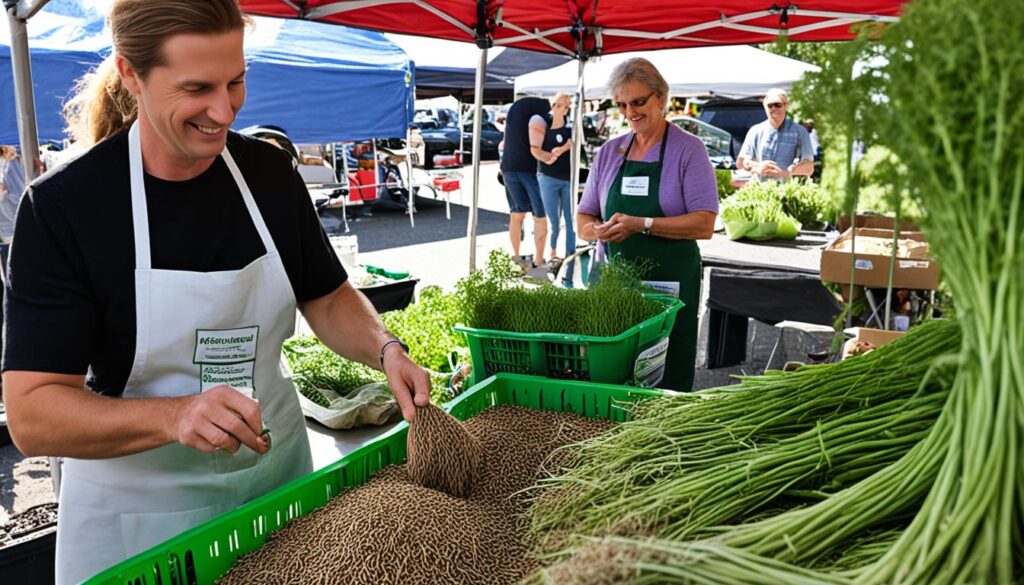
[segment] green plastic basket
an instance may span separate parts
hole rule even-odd
[[[364,483],[377,471],[389,465],[404,463],[406,456],[406,437],[408,426],[404,421],[390,431],[327,467],[289,483],[263,496],[108,569],[88,580],[86,584],[153,585],[209,585],[229,571],[240,556],[259,549],[266,541],[270,533],[326,504],[329,499],[347,489]],[[509,404],[535,409],[569,413],[621,422],[630,417],[625,405],[643,398],[663,395],[660,391],[601,384],[546,379],[520,375],[502,374],[487,379],[444,406],[456,419],[465,420],[492,406]]]
[[[664,305],[664,311],[613,337],[599,337],[569,334],[543,333],[521,333],[456,326],[456,330],[465,333],[470,351],[474,380],[498,373],[519,373],[557,379],[583,380],[612,384],[634,384],[635,365],[638,355],[645,349],[668,337],[674,325],[677,313],[684,305],[678,298],[665,295],[647,295]]]

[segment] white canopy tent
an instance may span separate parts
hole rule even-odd
[[[787,89],[805,73],[819,71],[817,66],[774,54],[746,45],[699,47],[606,55],[588,62],[584,87],[585,99],[607,99],[612,97],[606,86],[613,69],[621,63],[631,58],[642,57],[652,62],[669,84],[673,96],[705,96],[710,95],[733,98],[741,98],[765,95],[769,89],[777,87]],[[577,89],[577,63],[570,62],[558,67],[526,74],[515,78],[515,91],[517,95],[549,96],[559,92],[572,93]]]

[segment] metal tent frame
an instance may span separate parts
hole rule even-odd
[[[571,193],[578,193],[583,78],[586,61],[601,54],[650,49],[766,42],[784,34],[793,40],[848,40],[854,36],[848,27],[860,22],[895,23],[903,0],[810,0],[797,4],[754,0],[720,0],[684,9],[669,0],[654,0],[639,7],[629,0],[587,0],[568,0],[565,7],[542,0],[477,0],[473,3],[448,0],[309,0],[299,3],[292,0],[242,0],[243,9],[253,14],[320,20],[390,32],[438,37],[475,43],[482,54],[477,73],[473,145],[474,153],[479,150],[482,86],[486,76],[487,50],[495,46],[517,47],[564,54],[579,60],[577,91],[573,101],[574,135]],[[469,271],[476,269],[476,234],[479,182],[479,159],[473,158],[473,194],[467,229],[469,241]],[[408,8],[409,19],[398,19],[392,17],[399,7]]]
[[[562,5],[539,0],[295,0],[239,0],[245,11],[257,15],[318,20],[387,32],[436,37],[475,43],[481,54],[476,76],[473,152],[479,152],[487,50],[495,46],[509,46],[568,55],[579,61],[578,91],[574,103],[574,155],[572,161],[572,193],[578,192],[579,178],[578,160],[581,143],[582,80],[587,59],[603,54],[652,49],[768,42],[783,34],[793,41],[848,40],[854,36],[849,26],[861,22],[894,23],[905,0],[808,0],[795,4],[787,0],[724,0],[680,6],[671,0],[651,0],[640,6],[629,0],[568,0]],[[27,38],[26,23],[48,0],[3,0],[11,30],[15,90],[22,152],[26,173],[30,180],[36,176],[38,147]],[[470,242],[469,271],[476,269],[476,233],[479,196],[479,157],[473,157],[473,194],[467,229]],[[395,18],[397,9],[405,9],[405,18]]]

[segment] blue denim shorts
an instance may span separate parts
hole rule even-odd
[[[523,213],[532,211],[535,217],[542,219],[546,217],[540,189],[535,173],[525,172],[503,171],[502,175],[504,180],[507,197],[511,213]]]

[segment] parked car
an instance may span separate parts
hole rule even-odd
[[[503,133],[491,122],[483,122],[481,129],[481,160],[498,160],[498,145],[503,138]],[[442,139],[450,145],[450,153],[459,150],[460,134],[458,127],[449,126],[440,128],[419,128],[425,142],[429,140],[439,143]],[[473,127],[472,123],[468,123],[463,126],[462,136],[463,140],[463,162],[467,162],[472,158]],[[424,166],[431,162],[431,157],[424,158]]]
[[[454,144],[442,133],[435,132],[438,128],[436,121],[432,120],[422,120],[411,123],[412,160],[414,165],[430,170],[436,166],[434,162],[436,156],[453,157],[458,149],[458,144]]]
[[[749,128],[767,119],[762,103],[758,100],[734,100],[722,98],[717,98],[708,101],[700,106],[699,120],[728,132],[732,139],[728,153],[736,160]]]
[[[730,153],[731,141],[732,137],[729,132],[690,116],[674,116],[668,120],[685,131],[698,137],[705,145],[712,163],[716,168],[731,169],[735,166],[735,161]]]
[[[414,123],[423,122],[428,122],[432,121],[437,124],[437,127],[456,126],[458,116],[455,111],[447,108],[420,108],[415,111],[414,118]]]

